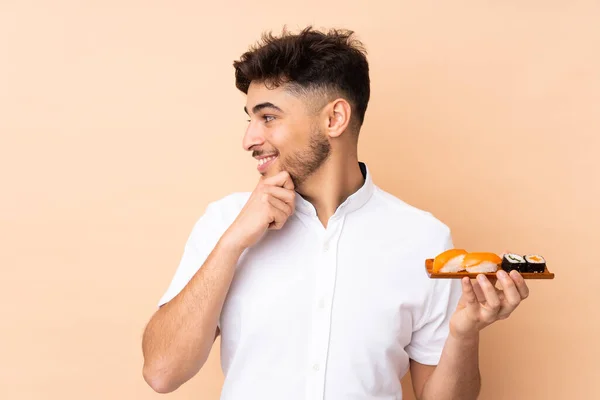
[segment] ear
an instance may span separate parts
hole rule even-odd
[[[345,100],[341,98],[333,101],[328,108],[328,120],[327,133],[330,137],[335,138],[341,136],[344,131],[346,131],[351,119],[351,105]]]

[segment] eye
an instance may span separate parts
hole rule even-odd
[[[265,115],[264,117],[263,115],[263,120],[264,118],[265,122],[269,122],[273,120],[274,118],[275,120],[275,117],[270,115]]]

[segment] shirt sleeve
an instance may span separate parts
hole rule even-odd
[[[437,365],[441,356],[442,351],[449,333],[449,322],[452,315],[455,311],[459,300],[462,294],[462,287],[459,279],[430,279],[430,283],[428,297],[425,304],[425,313],[422,318],[415,327],[412,334],[411,341],[406,348],[407,353],[411,359],[423,364],[430,365]],[[438,248],[432,256],[436,255],[448,249],[453,248],[453,243],[449,230],[442,242],[442,247],[436,246]]]
[[[182,291],[182,290],[201,267],[218,242],[228,226],[223,216],[222,208],[219,202],[212,202],[206,207],[206,211],[197,221],[194,225],[190,234],[184,246],[183,252],[178,266],[166,291],[159,300],[158,308],[171,300]]]

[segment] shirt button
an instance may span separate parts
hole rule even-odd
[[[313,368],[315,371],[319,371],[320,368],[319,364],[315,364],[314,363]]]
[[[319,304],[318,302],[318,306],[320,309],[324,308],[324,299],[320,299]]]
[[[325,242],[323,248],[323,249],[326,253],[329,249],[329,243],[327,242]]]

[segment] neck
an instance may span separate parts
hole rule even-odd
[[[296,189],[298,193],[315,207],[318,217],[322,224],[326,227],[328,221],[342,203],[351,195],[360,189],[364,183],[364,178],[360,169],[356,155],[352,157],[337,158],[332,155],[322,166],[309,177]]]

